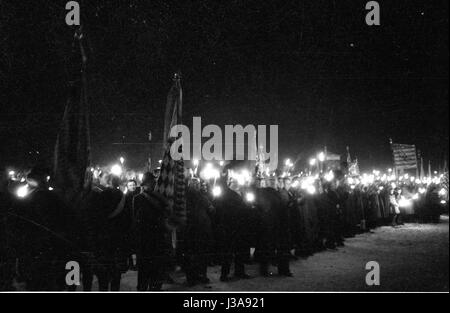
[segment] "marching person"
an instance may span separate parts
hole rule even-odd
[[[17,262],[18,282],[25,282],[27,291],[61,291],[66,288],[64,279],[65,275],[65,265],[71,246],[67,238],[68,222],[68,210],[59,196],[48,189],[47,180],[48,173],[42,168],[35,166],[27,176],[27,193],[15,207],[15,215],[13,229]]]
[[[290,251],[292,247],[291,232],[293,225],[291,224],[292,218],[291,220],[292,213],[296,204],[294,196],[290,190],[291,186],[291,180],[288,176],[282,179],[282,184],[279,191],[281,202],[275,213],[276,219],[276,250],[278,269],[279,275],[283,276],[292,277],[293,275],[290,271],[289,267]]]
[[[400,210],[398,201],[399,195],[398,188],[397,190],[396,188],[391,190],[390,197],[390,203],[392,218],[391,226],[394,227],[401,225],[400,218]]]
[[[250,276],[245,273],[245,262],[250,248],[249,241],[246,230],[248,226],[247,221],[248,217],[246,205],[241,196],[234,190],[238,190],[237,182],[231,180],[231,188],[226,184],[227,178],[223,177],[220,185],[222,189],[222,195],[214,200],[213,204],[216,209],[216,221],[219,251],[221,255],[221,273],[220,280],[224,282],[230,280],[231,266],[234,260],[234,273],[235,277],[247,280]]]
[[[125,198],[123,192],[119,190],[120,182],[120,178],[111,174],[106,176],[106,182],[107,186],[101,193],[98,200],[99,201],[97,211],[92,213],[96,215],[94,228],[95,248],[94,254],[95,258],[94,272],[98,279],[100,291],[116,291],[120,290],[121,275],[126,271],[126,256],[123,245],[126,232],[124,230],[125,226],[121,222],[120,216],[124,209]]]
[[[321,195],[319,197],[321,212],[321,227],[322,231],[325,241],[325,248],[330,249],[336,249],[337,246],[343,246],[343,238],[341,237],[340,226],[341,205],[339,199],[339,197],[335,189],[335,186],[333,182],[327,182],[323,183],[323,187],[324,193]]]
[[[184,266],[188,285],[192,286],[199,283],[206,284],[210,282],[207,276],[207,267],[212,246],[213,240],[213,235],[211,218],[214,213],[214,208],[208,198],[201,191],[200,181],[196,178],[191,178],[188,184],[186,195],[187,219],[187,224],[184,231],[184,235],[183,246],[185,262]]]
[[[170,212],[167,200],[161,194],[154,192],[155,180],[151,173],[145,173],[141,184],[142,192],[134,197],[133,209],[136,218],[137,254],[137,264],[138,274],[137,291],[159,291],[167,277],[167,266],[170,260],[171,244],[171,231],[168,222]]]
[[[124,245],[125,251],[128,255],[128,268],[133,271],[136,271],[135,256],[135,235],[134,231],[135,219],[135,215],[133,211],[133,200],[135,196],[139,194],[140,190],[138,189],[136,180],[132,179],[127,181],[125,199],[124,210],[120,217],[122,221],[126,228],[125,231],[126,233],[124,239],[125,240]]]
[[[5,173],[0,172],[0,240],[0,291],[9,291],[13,290],[12,286],[13,268],[12,259],[10,255],[10,247],[9,243],[10,239],[8,235],[7,223],[8,219],[7,217],[7,213],[11,205],[11,200],[7,188],[7,184],[6,175],[2,175]]]

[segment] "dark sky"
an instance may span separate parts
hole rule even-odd
[[[413,0],[379,1],[381,8],[381,27],[370,27],[365,24],[365,1],[299,0],[288,1],[257,0],[161,1],[80,1],[82,18],[88,42],[92,143],[94,163],[108,162],[123,152],[114,142],[146,142],[149,129],[153,132],[154,142],[161,139],[165,101],[174,71],[181,71],[184,94],[184,121],[189,124],[193,116],[201,116],[205,124],[278,124],[280,130],[279,147],[281,156],[307,155],[326,145],[330,151],[344,152],[347,144],[359,158],[362,167],[389,166],[390,156],[388,138],[400,143],[414,143],[436,166],[448,157],[448,0]],[[24,1],[8,0],[0,3],[0,166],[23,164],[36,158],[35,152],[39,150],[39,158],[51,158],[59,122],[62,116],[73,62],[72,46],[74,29],[65,24],[65,1],[47,0]],[[143,145],[132,148],[146,152],[149,148]]]

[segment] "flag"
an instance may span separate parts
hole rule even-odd
[[[182,92],[179,75],[175,74],[173,85],[168,94],[166,106],[164,126],[164,136],[165,150],[162,160],[160,172],[155,189],[155,191],[161,193],[168,201],[171,213],[170,223],[174,226],[178,226],[184,224],[186,219],[185,187],[184,164],[183,159],[175,161],[171,156],[170,149],[176,138],[170,136],[170,130],[174,126],[181,122],[182,112]]]
[[[170,131],[173,127],[182,121],[182,90],[180,80],[180,76],[177,74],[175,74],[173,80],[173,84],[168,94],[165,113],[164,126],[164,133],[163,142],[168,142],[170,135]]]
[[[447,172],[445,172],[441,180],[441,183],[442,189],[443,187],[446,192],[445,193],[445,199],[448,203],[449,199],[449,173]]]
[[[355,161],[351,163],[350,162],[349,168],[349,172],[351,176],[359,176],[360,174],[359,166],[358,164],[358,160],[359,159],[355,158]]]
[[[399,144],[392,143],[391,145],[393,153],[394,160],[394,164],[397,170],[413,169],[417,169],[417,162],[416,149],[415,145]]]
[[[57,137],[54,153],[54,163],[53,176],[57,189],[61,191],[68,203],[73,203],[78,199],[82,192],[90,187],[90,171],[87,170],[90,163],[90,142],[89,119],[89,107],[87,99],[86,58],[81,40],[82,36],[79,34],[75,38],[79,42],[82,59],[80,77],[70,84],[69,93],[64,112]]]
[[[347,153],[347,160],[346,160],[349,167],[350,165],[352,162],[352,160],[350,154],[349,148],[348,146],[346,147]]]
[[[326,155],[325,161],[339,161],[341,160],[341,156],[340,155],[328,152]]]

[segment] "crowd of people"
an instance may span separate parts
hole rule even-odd
[[[225,171],[212,183],[193,175],[186,175],[186,223],[176,228],[170,223],[171,213],[169,202],[155,190],[157,176],[149,171],[139,179],[124,180],[114,174],[103,173],[95,177],[91,187],[77,205],[65,204],[60,194],[49,186],[48,172],[35,167],[26,177],[26,190],[17,194],[17,183],[10,180],[3,182],[0,191],[0,290],[30,290],[35,291],[92,290],[95,275],[100,291],[120,291],[122,275],[128,271],[137,271],[136,290],[141,291],[158,291],[167,283],[173,283],[172,272],[177,268],[184,272],[187,286],[209,283],[207,267],[217,265],[221,267],[220,281],[227,282],[234,276],[238,279],[249,279],[246,268],[249,263],[258,263],[260,276],[273,276],[271,269],[275,265],[279,276],[291,277],[290,262],[327,249],[337,249],[345,244],[344,240],[382,225],[401,226],[405,218],[412,216],[422,222],[437,222],[446,206],[440,197],[441,184],[432,182],[427,184],[408,182],[374,180],[369,183],[354,179],[339,170],[318,174],[315,178],[290,175],[271,176],[267,178],[254,178],[251,183],[243,183]],[[82,286],[68,286],[65,279],[67,272],[66,265],[68,261],[76,261],[80,265]]]

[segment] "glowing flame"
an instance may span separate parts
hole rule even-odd
[[[249,192],[247,194],[246,192],[245,198],[247,202],[254,202],[255,200],[255,195],[253,193]]]
[[[116,164],[111,167],[111,173],[116,176],[121,176],[123,172],[123,170],[121,166],[117,164]]]
[[[328,180],[326,181],[331,182],[334,178],[334,173],[331,171],[329,172],[328,173],[324,175],[325,180]]]
[[[399,206],[405,208],[410,207],[412,205],[412,201],[408,199],[407,199],[402,196],[400,200],[399,201]]]
[[[21,186],[17,189],[16,193],[19,198],[25,198],[29,193],[29,188],[28,184]]]
[[[212,193],[214,197],[218,197],[222,194],[222,190],[221,187],[217,186],[215,186],[212,191]]]

